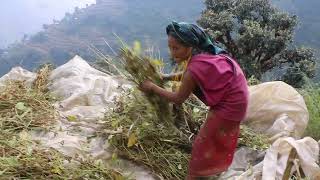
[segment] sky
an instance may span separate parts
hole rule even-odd
[[[63,18],[66,12],[72,13],[75,7],[84,7],[88,4],[95,3],[95,0],[2,0],[0,8],[0,48],[3,48],[12,43],[19,40],[26,34],[30,35],[35,33],[41,30],[43,24],[51,24],[53,21],[53,19],[58,20]]]

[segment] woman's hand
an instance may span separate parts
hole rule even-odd
[[[180,81],[182,77],[183,73],[184,72],[176,72],[178,73],[166,74],[161,74],[162,79],[165,81]]]
[[[144,92],[149,93],[147,92],[152,92],[153,90],[153,86],[154,88],[155,84],[149,80],[148,80],[144,81],[144,82],[140,84],[139,89]]]
[[[161,74],[163,73],[160,74],[162,79],[165,81],[170,81],[171,79],[171,78],[170,74]]]

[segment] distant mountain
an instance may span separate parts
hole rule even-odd
[[[320,0],[273,0],[276,6],[277,6],[289,12],[298,16],[300,23],[297,29],[296,36],[295,40],[298,44],[307,46],[311,46],[317,49],[320,49],[320,10],[319,12],[320,4]]]
[[[320,4],[320,0],[273,0],[275,5],[293,14],[297,15],[300,22],[296,32],[295,41],[296,44],[308,47],[311,47],[315,49],[315,54],[319,61],[320,57],[320,10],[319,12]],[[316,77],[313,79],[317,82],[320,82],[320,72],[319,74],[320,67],[320,63],[318,60],[317,66],[317,70]]]
[[[29,69],[36,67],[39,63],[49,61],[59,65],[76,54],[80,55],[89,61],[93,61],[97,58],[94,52],[87,47],[93,45],[104,53],[111,53],[105,41],[109,42],[115,49],[116,39],[114,33],[125,40],[127,42],[131,42],[135,40],[142,40],[150,46],[154,45],[155,49],[159,49],[164,52],[161,54],[167,54],[165,28],[167,24],[173,20],[195,22],[200,15],[203,8],[203,3],[198,0],[163,0],[159,1],[143,0],[97,0],[97,3],[84,9],[76,9],[73,14],[67,13],[65,17],[61,20],[49,25],[43,25],[44,30],[31,37],[25,37],[22,42],[11,45],[0,57],[3,64],[0,68],[0,74],[6,72],[14,65],[19,64]]]
[[[116,34],[124,40],[129,43],[135,40],[140,40],[149,47],[154,47],[155,50],[160,50],[161,56],[167,59],[167,44],[165,30],[166,25],[173,20],[181,21],[196,22],[204,8],[203,0],[162,0],[158,1],[146,0],[97,0],[97,3],[84,9],[77,8],[73,14],[67,13],[64,18],[49,25],[42,25],[44,30],[30,37],[24,37],[20,43],[13,44],[8,48],[0,51],[0,62],[2,62],[0,69],[0,74],[4,74],[13,66],[19,64],[28,69],[32,69],[44,62],[51,62],[57,65],[61,64],[76,54],[78,54],[89,61],[94,62],[97,58],[95,52],[88,46],[93,45],[104,54],[112,53],[106,43],[107,42],[117,51],[117,41],[114,34]],[[287,11],[297,14],[301,20],[301,24],[297,32],[296,40],[297,44],[309,46],[320,49],[320,18],[318,9],[320,6],[320,0],[273,0],[275,5]]]
[[[73,12],[75,6],[82,7],[86,7],[86,4],[91,4],[95,2],[95,0],[67,0],[62,2],[55,0],[5,0],[1,1],[0,12],[0,48],[4,48],[9,44],[22,39],[24,35],[29,34],[34,34],[41,30],[42,24],[51,22],[55,19],[58,20],[63,18],[66,12]]]

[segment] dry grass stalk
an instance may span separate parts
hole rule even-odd
[[[48,92],[48,87],[47,89],[49,82],[49,76],[53,68],[52,65],[48,64],[45,64],[38,70],[36,79],[34,80],[33,85],[33,89],[38,90],[42,92]]]

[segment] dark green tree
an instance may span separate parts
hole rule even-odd
[[[269,71],[277,67],[285,67],[287,71],[280,79],[296,87],[301,87],[305,75],[310,78],[314,77],[315,67],[315,58],[312,50],[304,48],[296,48],[292,47],[294,32],[298,22],[296,15],[291,15],[276,8],[271,4],[270,0],[205,0],[206,9],[203,11],[198,23],[216,40],[223,44],[228,51],[237,59],[248,77],[254,76],[260,80],[265,72]]]

